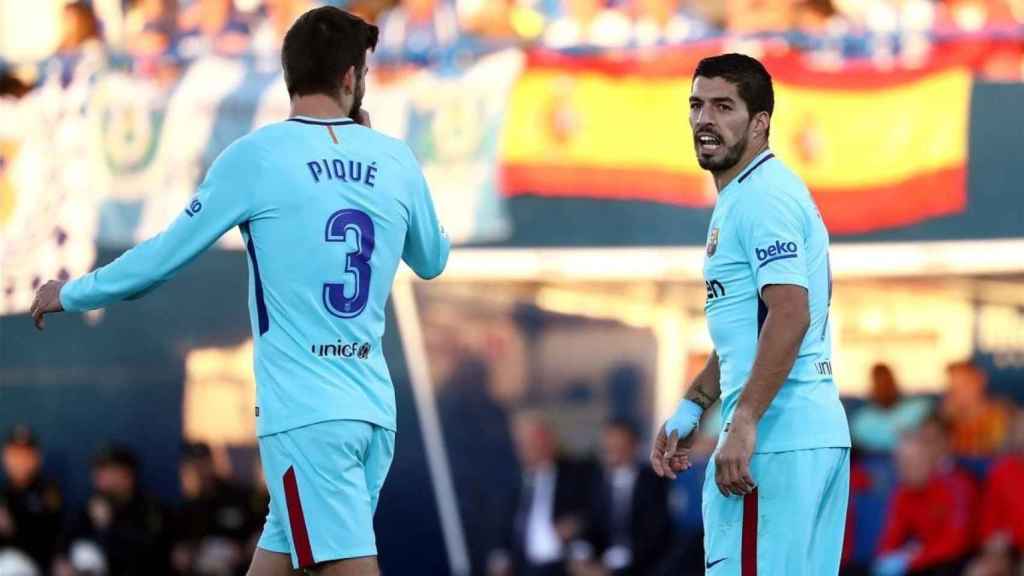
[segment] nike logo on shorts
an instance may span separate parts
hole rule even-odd
[[[727,559],[725,558],[721,558],[719,559],[711,562],[707,562],[705,568],[706,570],[710,570],[711,568]]]

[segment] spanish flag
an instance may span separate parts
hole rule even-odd
[[[763,60],[774,80],[776,99],[770,143],[774,153],[807,182],[833,234],[856,234],[909,225],[934,217],[962,212],[966,204],[966,169],[971,69],[963,62],[937,61],[912,70],[881,71],[867,67],[828,72],[807,69],[796,56]],[[712,206],[716,194],[709,175],[697,166],[688,119],[688,101],[692,73],[698,59],[712,52],[700,50],[654,58],[571,57],[540,52],[531,55],[524,73],[512,90],[501,146],[501,174],[504,193],[651,201],[690,207]]]

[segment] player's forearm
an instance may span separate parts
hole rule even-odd
[[[82,277],[70,282],[63,287],[60,298],[62,306],[68,311],[82,311],[104,307],[115,302],[138,298],[170,279],[179,270],[207,248],[230,227],[236,224],[234,215],[225,211],[215,214],[213,209],[204,208],[202,214],[182,214],[163,232],[126,251],[114,261]]]
[[[145,250],[139,252],[137,248],[128,251],[111,263],[66,284],[61,291],[61,303],[64,309],[71,311],[82,311],[101,308],[115,302],[140,296],[164,280],[166,272],[160,260],[145,258]]]
[[[694,379],[684,396],[688,400],[692,401],[697,404],[705,411],[718,400],[721,395],[719,363],[717,353],[713,352],[702,370]]]
[[[791,371],[810,322],[807,307],[794,303],[777,304],[770,307],[759,337],[757,351],[753,367],[743,392],[739,399],[734,418],[747,418],[753,422],[758,422],[776,395]]]

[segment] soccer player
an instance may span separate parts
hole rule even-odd
[[[771,77],[760,62],[744,55],[728,54],[704,59],[694,72],[690,100],[690,121],[699,166],[712,172],[719,195],[711,220],[704,263],[707,298],[705,308],[714,351],[673,414],[659,431],[650,459],[656,472],[671,477],[690,466],[689,451],[701,413],[721,397],[724,427],[703,487],[706,571],[714,576],[770,574],[821,576],[838,574],[849,487],[849,430],[832,376],[829,324],[831,286],[827,231],[806,186],[769,150],[768,141],[774,98]]]
[[[250,576],[284,576],[302,568],[325,576],[378,575],[372,518],[393,454],[396,424],[394,391],[381,349],[386,300],[401,258],[421,277],[431,279],[444,271],[450,243],[439,225],[425,179],[409,146],[369,129],[369,116],[360,108],[365,89],[366,54],[377,46],[378,28],[334,7],[321,7],[301,15],[288,32],[281,48],[284,77],[291,99],[291,118],[259,129],[229,146],[212,165],[196,196],[164,232],[130,250],[111,263],[69,283],[50,282],[40,288],[31,311],[40,330],[47,312],[90,310],[140,296],[164,282],[232,227],[239,226],[247,247],[250,269],[249,309],[254,338],[259,448],[271,499],[270,510],[249,572]]]

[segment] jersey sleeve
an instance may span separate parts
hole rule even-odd
[[[162,232],[132,248],[110,263],[64,285],[59,296],[64,310],[81,311],[100,308],[117,301],[139,298],[169,279],[231,228],[247,220],[253,213],[252,196],[259,160],[245,154],[248,147],[235,143],[227,149],[214,161],[196,195],[177,218]]]
[[[450,242],[438,219],[426,180],[410,149],[406,164],[403,168],[409,172],[409,190],[407,207],[409,215],[409,225],[403,249],[402,258],[419,277],[426,279],[431,279],[441,274],[445,268],[450,250]]]
[[[768,284],[788,284],[808,288],[807,247],[807,232],[805,228],[803,213],[798,201],[784,193],[752,191],[750,201],[738,203],[741,208],[738,220],[741,242],[752,268],[755,281],[759,294]]]

